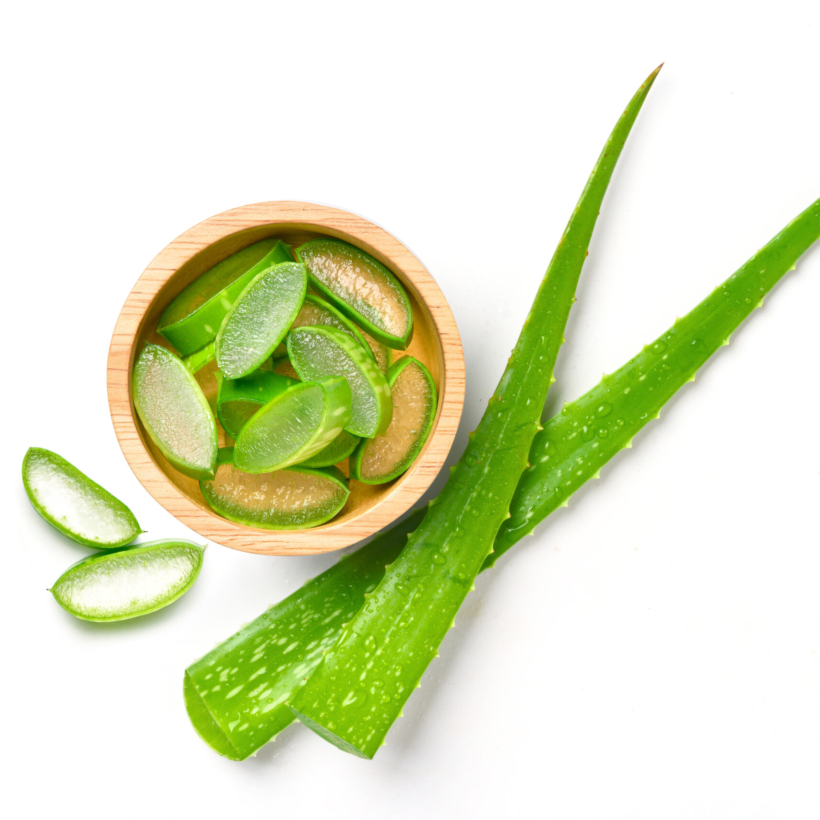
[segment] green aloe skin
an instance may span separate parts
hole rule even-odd
[[[541,429],[540,418],[576,288],[599,210],[620,152],[655,77],[656,70],[636,93],[605,145],[548,268],[505,371],[481,421],[441,494],[430,505],[423,521],[357,615],[343,629],[337,642],[290,704],[293,712],[304,724],[343,750],[364,758],[373,758],[430,662],[437,656],[439,647],[491,549],[496,533],[509,514],[509,506],[519,478],[528,465],[528,455],[535,433]]]
[[[243,290],[260,272],[278,263],[294,261],[289,246],[277,239],[266,239],[239,251],[216,265],[198,278],[175,298],[162,315],[158,324],[158,332],[170,342],[183,357],[191,355],[215,339],[226,313]]]
[[[660,352],[651,346],[545,424],[533,443],[530,456],[533,466],[522,475],[510,508],[511,516],[497,534],[493,552],[485,561],[483,570],[526,535],[585,482],[596,475],[601,466],[624,447],[674,393],[692,379],[698,368],[721,346],[799,258],[820,236],[820,199],[783,230],[719,288],[659,339],[668,346]],[[279,698],[289,686],[295,692],[321,660],[321,654],[294,650],[286,656],[267,640],[289,626],[286,613],[298,612],[315,624],[319,613],[338,613],[326,623],[322,646],[333,646],[353,602],[362,605],[368,592],[383,577],[385,565],[396,559],[411,532],[421,523],[426,511],[421,509],[313,580],[188,668],[185,685],[206,693],[210,688],[199,679],[212,661],[238,669],[236,681],[246,679],[258,670],[251,649],[264,645],[267,652],[265,683]],[[186,700],[192,722],[202,737],[217,751],[240,760],[257,750],[289,722],[281,703],[265,714],[254,697],[227,705],[207,695],[196,704]],[[256,744],[234,745],[232,724],[256,708]],[[599,411],[605,389],[613,409],[597,420],[595,438],[589,438],[589,425],[581,421]],[[616,436],[600,436],[601,419],[616,423]],[[572,484],[556,495],[554,489],[572,465]],[[357,560],[358,576],[347,574],[346,561]],[[674,344],[663,341],[672,332],[678,333]],[[662,376],[662,386],[650,383],[656,377]],[[645,404],[635,403],[640,390]],[[618,390],[611,391],[613,378],[618,381]],[[596,455],[594,461],[587,458],[590,448]],[[530,504],[540,497],[548,503]],[[209,737],[206,727],[216,727]],[[639,358],[644,366],[634,365]]]

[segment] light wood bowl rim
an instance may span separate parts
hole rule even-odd
[[[342,549],[388,526],[420,499],[443,467],[456,433],[463,408],[465,380],[463,349],[453,314],[438,285],[417,257],[399,240],[374,223],[358,215],[337,208],[297,201],[269,201],[232,209],[206,219],[174,239],[148,265],[127,297],[113,332],[107,363],[108,401],[115,433],[129,466],[150,495],[181,522],[209,540],[240,551],[272,555],[317,554]],[[408,282],[427,309],[440,341],[443,359],[438,412],[433,428],[421,456],[381,499],[358,515],[309,530],[266,530],[233,523],[196,504],[175,485],[157,464],[142,439],[130,394],[130,373],[144,318],[154,298],[182,265],[215,242],[244,230],[272,224],[286,225],[347,239],[369,251]]]

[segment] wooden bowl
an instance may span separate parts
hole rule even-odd
[[[126,460],[141,483],[162,506],[200,535],[230,548],[262,554],[302,554],[327,552],[347,547],[389,525],[419,499],[438,474],[451,447],[460,420],[464,394],[464,360],[459,334],[451,311],[439,287],[418,259],[397,239],[368,220],[345,211],[307,203],[285,201],[260,203],[230,210],[203,221],[174,240],[148,265],[126,300],[113,333],[107,365],[109,405],[115,431]],[[438,388],[439,403],[433,429],[420,455],[407,472],[391,483],[374,487],[351,481],[351,495],[339,516],[322,526],[305,530],[267,530],[234,523],[219,516],[207,505],[197,482],[175,470],[152,443],[138,419],[130,394],[130,376],[135,356],[146,341],[167,344],[156,333],[157,322],[164,309],[184,287],[215,264],[244,247],[268,237],[280,237],[289,244],[298,245],[321,234],[340,238],[372,254],[401,280],[409,296],[414,314],[414,336],[407,352],[427,364]]]

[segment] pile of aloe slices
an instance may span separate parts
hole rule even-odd
[[[393,362],[393,350],[406,351],[413,336],[413,313],[407,294],[394,274],[369,254],[339,239],[320,237],[294,249],[277,239],[264,239],[223,260],[195,280],[172,301],[159,320],[157,331],[177,352],[150,342],[137,355],[132,374],[132,398],[145,430],[161,454],[178,471],[199,481],[204,500],[220,515],[234,522],[269,529],[293,529],[319,526],[337,516],[348,501],[351,480],[380,485],[398,479],[418,457],[431,430],[438,407],[434,379],[424,363],[407,354]]]

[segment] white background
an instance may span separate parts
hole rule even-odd
[[[238,765],[219,758],[193,734],[182,705],[181,682],[186,665],[335,559],[255,557],[212,545],[196,588],[172,608],[119,626],[88,625],[64,614],[45,589],[86,551],[53,531],[30,509],[18,477],[27,446],[55,449],[131,505],[151,538],[190,535],[143,491],[118,449],[106,407],[105,366],[110,334],[125,297],[145,265],[175,236],[211,214],[256,201],[294,198],[331,204],[363,214],[393,232],[423,259],[450,301],[463,337],[469,386],[456,457],[494,388],[547,262],[609,130],[644,76],[666,61],[622,158],[598,224],[548,408],[583,392],[689,309],[820,194],[820,10],[816,2],[445,3],[438,3],[16,3],[2,20],[3,427],[2,496],[6,533],[2,569],[2,808],[7,817],[158,818],[278,817],[814,818],[820,815],[820,614],[818,305],[820,301],[820,246],[811,253],[703,372],[602,476],[482,579],[386,746],[372,763],[346,756],[295,725],[252,760]]]

